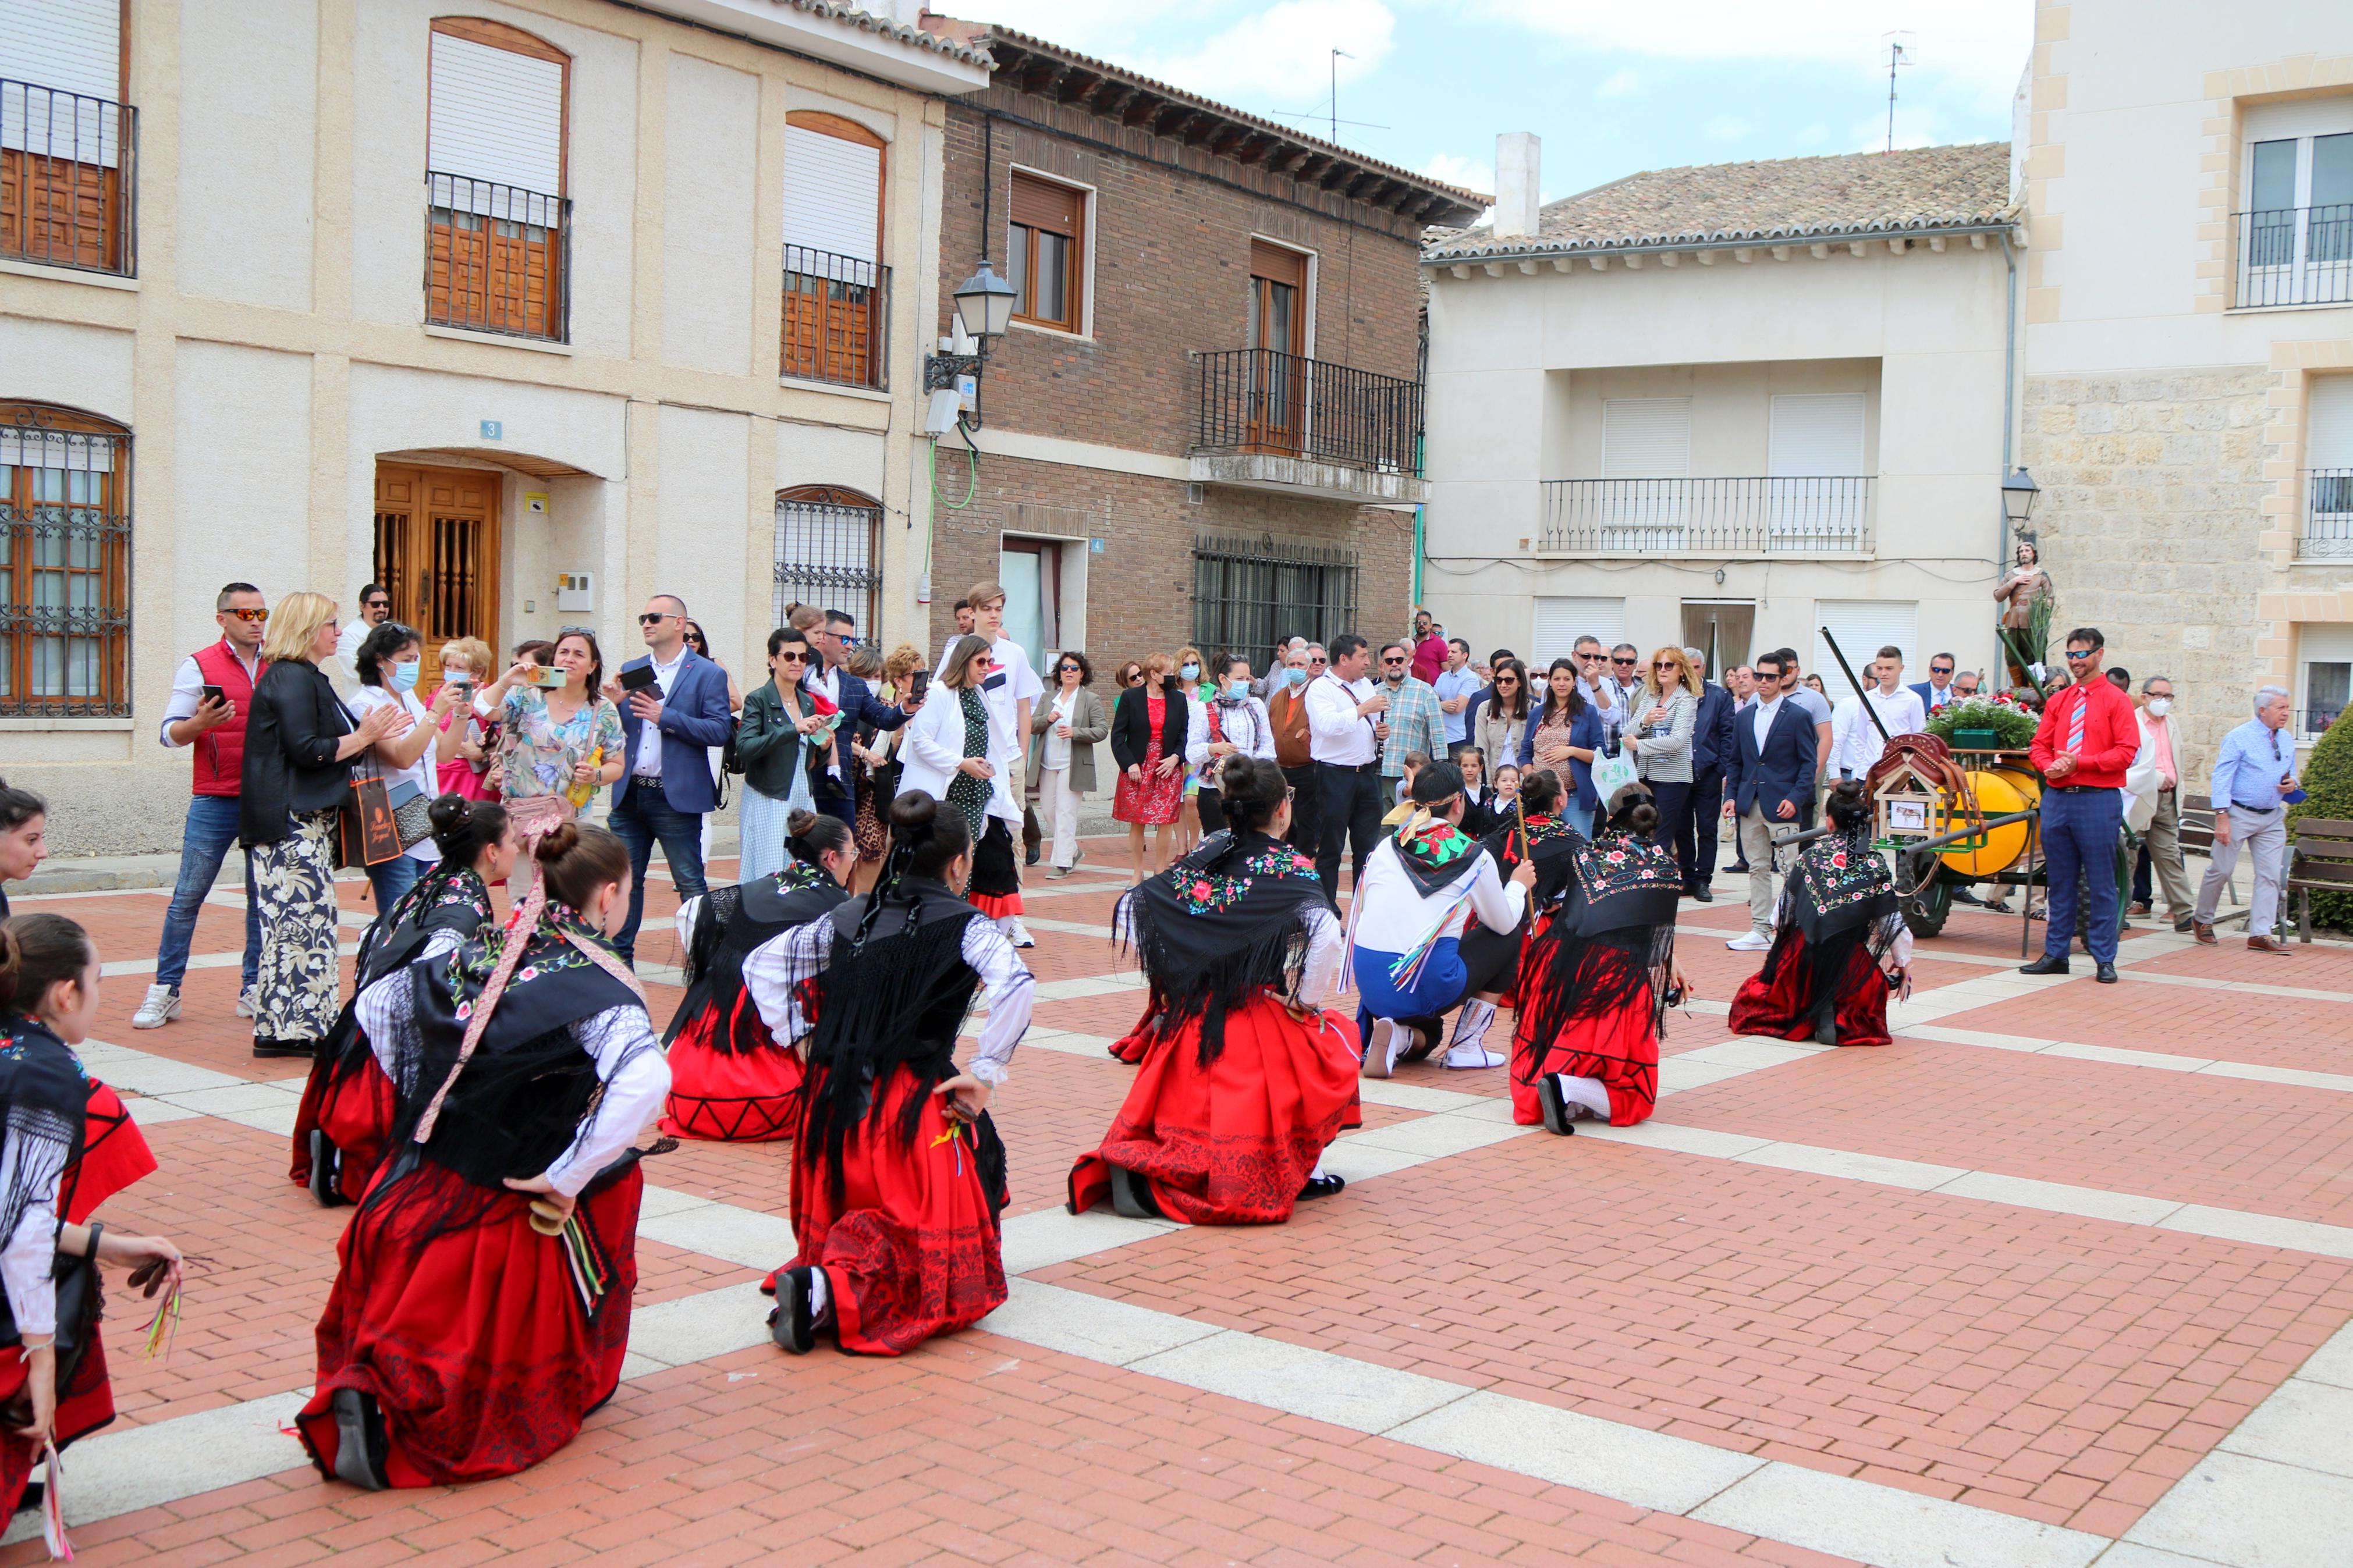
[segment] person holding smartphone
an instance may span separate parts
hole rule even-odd
[[[527,879],[534,875],[531,852],[541,836],[576,816],[596,788],[617,780],[624,765],[623,732],[617,707],[598,692],[603,672],[601,652],[591,629],[564,627],[555,642],[530,641],[517,646],[514,665],[474,700],[477,714],[495,715],[501,723],[498,752],[501,800],[513,818],[523,853],[516,863]]]

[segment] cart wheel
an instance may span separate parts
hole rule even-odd
[[[1902,912],[1907,926],[1915,938],[1929,938],[1939,934],[1952,908],[1951,886],[1939,876],[1929,879],[1917,894],[1903,900]]]

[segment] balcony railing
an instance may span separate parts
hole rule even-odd
[[[2237,272],[2234,303],[2238,309],[2353,302],[2353,204],[2337,204],[2312,207],[2244,212],[2233,216]]]
[[[125,276],[135,275],[136,110],[122,104],[16,80],[0,79],[0,258]]]
[[[1418,446],[1422,428],[1422,387],[1419,383],[1263,348],[1197,353],[1198,416],[1194,452],[1269,453],[1389,473],[1419,474]]]
[[[551,342],[568,341],[570,201],[562,197],[441,172],[427,173],[426,321],[429,324]]]
[[[1781,553],[1869,553],[1873,547],[1873,479],[1863,476],[1789,478],[1632,479],[1546,481],[1541,540],[1545,551],[1583,553],[1694,554],[1743,556]]]
[[[786,244],[784,252],[781,375],[880,390],[888,389],[887,348],[889,334],[890,268],[860,258]]]

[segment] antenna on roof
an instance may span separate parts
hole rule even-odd
[[[1896,100],[1896,71],[1898,67],[1915,63],[1912,50],[1905,41],[1915,37],[1909,30],[1900,30],[1883,35],[1889,41],[1888,75],[1889,79],[1888,120],[1886,151],[1892,154]]]
[[[1335,47],[1331,49],[1331,124],[1330,142],[1337,146],[1337,89],[1336,80],[1337,60],[1342,58],[1356,58]]]

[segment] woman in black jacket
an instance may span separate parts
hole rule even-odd
[[[256,1057],[310,1056],[333,1027],[339,1009],[338,910],[333,889],[340,812],[350,796],[350,758],[412,726],[406,710],[385,704],[355,724],[317,662],[336,651],[336,605],[322,595],[298,592],[280,600],[272,616],[263,651],[269,666],[254,688],[241,773],[240,840],[250,860],[262,939],[256,984],[253,1052]]]
[[[1183,807],[1184,759],[1189,718],[1183,683],[1170,674],[1173,661],[1167,654],[1153,654],[1143,667],[1123,666],[1109,741],[1119,773],[1113,801],[1113,819],[1128,824],[1134,879],[1140,884],[1145,876],[1145,826],[1155,826],[1153,873],[1168,864],[1169,830]]]

